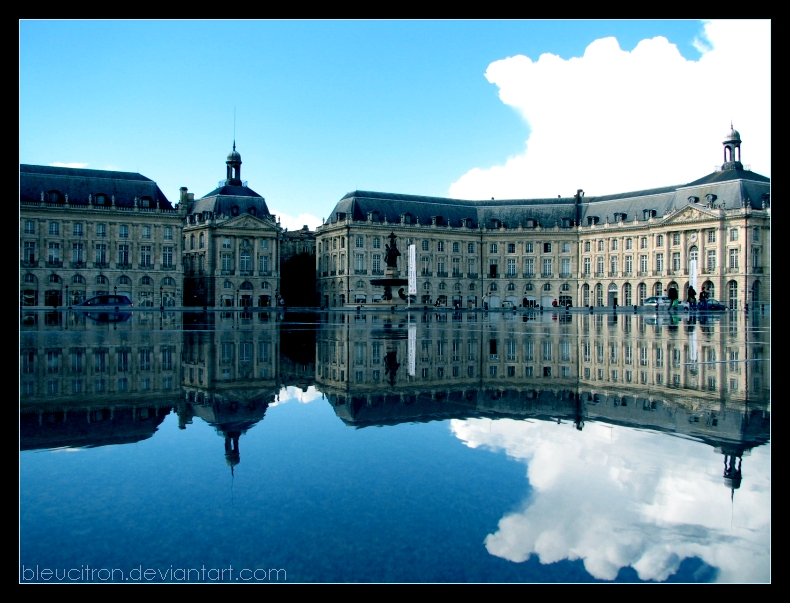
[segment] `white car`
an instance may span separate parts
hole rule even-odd
[[[654,296],[646,299],[642,305],[645,307],[651,307],[657,309],[668,309],[671,303],[669,296]],[[678,308],[687,311],[690,309],[689,303],[678,300]]]

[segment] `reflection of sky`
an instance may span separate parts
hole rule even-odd
[[[503,515],[496,530],[487,536],[485,545],[490,554],[519,563],[535,555],[544,565],[563,560],[583,560],[585,568],[596,578],[612,580],[624,566],[633,568],[641,579],[665,580],[676,571],[684,558],[697,557],[718,570],[717,581],[767,581],[770,577],[770,444],[756,449],[743,462],[744,479],[731,504],[730,490],[722,483],[723,457],[707,445],[692,440],[636,429],[588,422],[581,433],[568,424],[480,419],[451,421],[452,432],[470,447],[505,451],[508,456],[525,462],[531,491],[517,511]]]

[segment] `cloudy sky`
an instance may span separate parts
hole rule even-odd
[[[199,197],[209,192],[224,175],[224,159],[232,144],[235,107],[237,144],[243,158],[242,175],[289,227],[314,226],[346,192],[357,189],[467,198],[543,197],[572,194],[578,187],[593,195],[687,182],[709,173],[721,159],[721,141],[732,121],[743,137],[743,159],[757,172],[770,176],[770,22],[629,21],[413,22],[268,22],[24,21],[20,23],[19,127],[21,163],[81,166],[139,172],[155,180],[172,202],[183,185]]]

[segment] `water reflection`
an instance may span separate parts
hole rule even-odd
[[[320,390],[342,423],[357,428],[447,420],[454,436],[468,447],[500,451],[524,463],[531,492],[514,513],[503,509],[499,526],[484,539],[488,554],[519,563],[536,554],[542,563],[580,559],[592,577],[611,580],[625,567],[633,567],[641,579],[666,580],[686,558],[697,558],[717,569],[720,580],[764,580],[768,577],[770,512],[770,336],[768,319],[753,313],[709,317],[543,313],[530,314],[432,313],[328,313],[313,315],[226,312],[218,313],[136,312],[104,320],[73,312],[32,312],[21,315],[20,450],[87,447],[138,442],[153,436],[171,410],[184,430],[198,418],[218,434],[216,453],[233,471],[240,461],[244,436],[260,422],[288,388]]]

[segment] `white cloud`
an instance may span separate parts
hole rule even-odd
[[[743,160],[758,172],[770,176],[771,25],[769,21],[708,21],[695,44],[704,55],[698,60],[687,60],[663,36],[640,42],[631,52],[621,50],[615,38],[597,39],[587,47],[583,56],[566,60],[551,54],[542,54],[536,62],[521,54],[491,63],[484,76],[498,87],[501,101],[519,111],[531,129],[524,153],[508,159],[503,165],[472,169],[450,186],[449,197],[474,199],[570,196],[580,187],[590,196],[685,183],[708,174],[723,159],[721,143],[732,121],[743,137]]]
[[[90,164],[86,163],[72,162],[70,163],[58,162],[54,162],[49,165],[53,167],[58,167],[75,168],[79,169],[87,167]]]
[[[770,444],[756,449],[744,462],[744,479],[731,507],[730,492],[722,482],[722,456],[704,443],[636,429],[588,422],[581,433],[570,424],[505,420],[472,419],[451,421],[451,430],[469,446],[504,450],[509,456],[527,463],[527,474],[532,491],[520,510],[503,516],[496,532],[484,539],[488,553],[517,563],[537,554],[541,563],[580,559],[595,578],[613,580],[621,568],[631,566],[641,578],[662,581],[675,572],[684,558],[697,557],[718,569],[717,581],[766,582],[770,577]]]
[[[286,228],[290,231],[301,229],[305,224],[312,230],[321,225],[321,219],[311,214],[306,213],[302,213],[295,217],[279,211],[275,209],[270,209],[271,213],[276,215],[281,224],[282,228]]]

